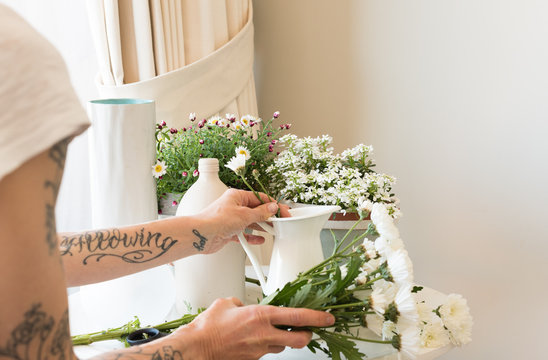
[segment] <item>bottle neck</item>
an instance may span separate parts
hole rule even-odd
[[[218,173],[219,171],[219,165],[218,160],[213,158],[214,159],[200,159],[198,167],[199,175],[199,179],[203,179],[207,180],[214,179],[219,179]]]

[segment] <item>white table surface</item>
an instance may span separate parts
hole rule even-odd
[[[77,291],[73,291],[69,296],[69,302],[70,322],[72,335],[87,333],[100,330],[87,325],[93,323],[90,318],[84,307],[85,301],[82,301],[81,292]],[[358,342],[358,347],[362,353],[366,354],[368,360],[398,360],[398,355],[391,345]],[[269,354],[262,357],[261,360],[314,360],[329,359],[324,353],[320,352],[314,354],[306,348],[300,349],[295,349],[287,348],[282,353],[276,354]],[[75,346],[75,354],[81,359],[86,359],[113,350],[123,348],[123,345],[119,341],[113,340],[108,341],[103,341],[84,346]],[[428,303],[435,305],[442,303],[445,299],[445,295],[435,290],[426,287],[419,293],[420,300],[424,300]],[[434,349],[422,349],[419,354],[416,360],[429,360],[434,359],[450,350],[451,346]],[[243,301],[247,304],[253,304],[257,303],[257,299],[261,297],[261,292],[259,287],[252,284],[246,283],[246,299]],[[167,317],[163,319],[159,319],[154,323],[159,323],[180,317],[173,306]],[[366,328],[360,329],[360,335],[371,338],[376,338],[375,334]],[[251,277],[255,277],[251,267],[247,265],[246,270],[247,275]]]

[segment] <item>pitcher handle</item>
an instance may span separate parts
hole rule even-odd
[[[275,232],[273,227],[269,225],[265,222],[258,222],[257,224],[267,232],[272,235],[275,235]]]
[[[249,245],[242,232],[238,233],[238,238],[252,265],[260,283],[261,287],[264,293],[266,286],[266,278],[262,270],[260,263],[251,250]]]

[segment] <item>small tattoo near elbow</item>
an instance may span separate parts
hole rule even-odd
[[[203,251],[206,243],[208,239],[203,236],[195,229],[193,229],[192,232],[200,239],[199,243],[197,242],[193,242],[193,246],[199,251]]]

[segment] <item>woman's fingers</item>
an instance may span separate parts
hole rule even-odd
[[[268,306],[272,309],[269,312],[269,318],[272,325],[283,325],[299,327],[309,326],[322,327],[326,327],[332,325],[335,321],[334,316],[325,312],[302,308],[292,308],[272,307]]]

